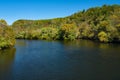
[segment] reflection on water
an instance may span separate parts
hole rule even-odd
[[[6,76],[4,77],[6,77],[10,75],[11,73],[11,69],[14,61],[15,55],[15,53],[16,49],[14,48],[10,48],[12,49],[1,50],[0,53],[0,80],[2,80],[2,77]]]
[[[93,53],[91,54],[92,56],[94,52],[95,53],[100,55],[98,56],[100,56],[105,59],[105,58],[108,59],[108,58],[113,59],[119,59],[120,61],[120,44],[109,44],[99,43],[91,41],[85,40],[77,40],[75,41],[63,42],[63,43],[69,51],[69,49],[71,49],[75,50],[75,47],[78,51],[82,51],[80,49],[84,50],[85,53],[91,53],[89,52]]]
[[[85,40],[65,41],[49,41],[31,40],[17,40],[16,46],[16,50],[15,48],[3,51],[0,52],[0,80],[120,80],[120,73],[119,75],[120,69],[120,44],[107,44],[99,43],[91,41]],[[6,77],[7,75],[7,79]]]
[[[116,80],[120,79],[120,73],[119,75],[120,69],[119,70],[120,66],[120,44],[111,44],[97,43],[96,41],[96,43],[92,41],[84,40],[75,40],[77,41],[67,42],[63,42],[67,51],[67,53],[70,53],[66,56],[69,56],[70,60],[68,61],[72,61],[69,63],[73,62],[71,63],[77,64],[75,68],[75,64],[73,67],[73,72],[75,72],[75,76],[77,71],[79,75],[80,74],[78,79],[87,80]]]
[[[104,43],[101,43],[88,40],[75,40],[73,41],[62,41],[62,42],[64,45],[69,47],[69,46],[82,47],[83,47],[96,48],[94,47],[104,49],[109,48],[107,49],[114,48],[115,47],[120,48],[120,44]]]

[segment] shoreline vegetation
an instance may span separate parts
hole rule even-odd
[[[3,49],[10,48],[14,46],[16,41],[15,38],[15,33],[12,28],[13,27],[8,26],[6,21],[4,20],[0,20],[0,50]]]
[[[104,5],[101,7],[96,7],[87,9],[89,10],[84,10],[76,13],[70,16],[69,16],[62,18],[57,18],[45,20],[18,20],[14,22],[11,26],[8,26],[5,20],[0,20],[0,49],[9,47],[14,46],[15,42],[15,38],[18,39],[31,39],[50,40],[68,40],[83,39],[92,40],[101,42],[106,43],[111,43],[115,42],[119,43],[120,41],[120,5]]]

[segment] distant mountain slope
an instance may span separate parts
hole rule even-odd
[[[35,35],[34,35],[37,39],[38,35],[40,38],[42,28],[44,28],[51,27],[57,29],[58,31],[59,38],[57,39],[69,39],[70,37],[70,40],[82,38],[80,39],[86,39],[97,40],[101,42],[120,42],[120,5],[103,5],[102,7],[98,7],[90,8],[91,9],[81,11],[74,14],[70,16],[68,16],[64,18],[58,18],[46,20],[19,20],[14,22],[12,26],[16,32],[16,37],[19,38],[29,38],[33,39],[34,38],[33,35],[36,30],[39,32]],[[70,26],[73,26],[77,29],[72,29],[74,28]],[[46,33],[47,37],[49,37],[48,34],[49,33]],[[27,36],[29,34],[32,36]],[[30,30],[31,32],[31,33],[29,32]],[[47,32],[51,33],[48,31],[47,31]],[[73,30],[75,31],[72,31]]]

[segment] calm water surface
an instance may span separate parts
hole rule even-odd
[[[120,44],[105,44],[97,43],[90,41],[82,40],[78,40],[70,42],[49,41],[31,40],[17,40],[17,42],[14,48],[2,51],[0,51],[0,80],[120,80]]]

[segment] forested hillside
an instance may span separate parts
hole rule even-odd
[[[13,27],[8,26],[6,21],[4,20],[0,20],[0,49],[3,49],[13,47],[15,43],[15,34],[12,28]]]
[[[68,16],[64,18],[59,18],[44,20],[21,20],[15,21],[12,25],[13,28],[16,33],[16,38],[21,39],[37,39],[54,40],[66,40],[83,39],[88,39],[103,42],[120,42],[120,5],[103,5],[102,7],[98,7],[90,8],[91,9],[81,11],[74,14],[70,16]]]

